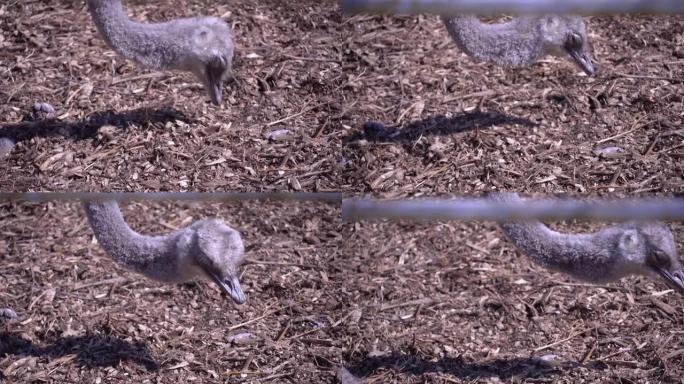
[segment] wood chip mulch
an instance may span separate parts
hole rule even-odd
[[[33,0],[0,3],[0,134],[19,143],[0,163],[0,191],[341,191],[346,194],[391,197],[479,194],[496,188],[540,196],[556,193],[610,197],[684,194],[684,17],[587,17],[600,75],[588,79],[567,61],[550,58],[530,68],[511,71],[473,62],[458,51],[435,16],[342,16],[335,1],[228,1],[125,1],[128,13],[138,20],[159,20],[201,14],[219,15],[232,24],[237,45],[236,82],[224,86],[224,108],[211,107],[200,86],[191,75],[143,70],[115,55],[97,35],[83,1]],[[218,216],[242,232],[251,262],[243,267],[242,282],[249,299],[244,306],[234,306],[207,282],[163,286],[116,267],[97,245],[78,204],[0,203],[0,308],[14,308],[19,318],[0,323],[0,382],[205,383],[593,383],[684,383],[684,299],[647,278],[630,278],[614,284],[588,285],[543,270],[518,254],[492,223],[341,222],[339,206],[313,203],[136,203],[123,206],[132,227],[144,233],[168,232],[203,217]],[[557,223],[553,227],[575,231],[597,230],[598,223]],[[684,251],[684,225],[670,225]]]
[[[428,224],[376,222],[342,224],[336,205],[304,203],[242,203],[238,204],[150,203],[123,204],[124,215],[134,229],[144,233],[166,233],[203,217],[219,217],[243,233],[249,261],[242,269],[241,281],[248,298],[246,305],[235,306],[208,282],[164,286],[117,267],[97,245],[79,204],[0,203],[3,236],[0,241],[0,306],[14,308],[20,319],[0,328],[0,374],[9,382],[105,382],[302,383],[335,382],[335,377],[362,378],[366,383],[539,382],[680,382],[684,365],[684,298],[647,278],[630,278],[614,284],[598,285],[586,284],[546,271],[519,255],[491,223],[440,223]],[[559,230],[590,231],[597,224],[554,225]],[[684,233],[684,225],[671,225],[676,234]],[[684,237],[679,236],[679,248],[684,250]],[[343,367],[349,375],[338,375]]]
[[[14,1],[0,6],[0,135],[19,142],[14,151],[0,162],[0,183],[4,190],[111,191],[202,191],[229,190],[336,191],[341,134],[335,122],[342,109],[338,98],[341,73],[338,27],[341,18],[335,2],[234,1],[229,3],[191,1],[180,7],[176,1],[135,2],[125,5],[134,19],[151,21],[204,14],[219,15],[232,25],[236,46],[236,82],[224,86],[224,107],[212,107],[202,88],[192,75],[169,72],[149,72],[119,57],[105,45],[95,29],[83,1]],[[48,103],[55,108],[55,118],[35,120],[31,109],[35,103]],[[288,135],[270,135],[279,130],[289,130]]]

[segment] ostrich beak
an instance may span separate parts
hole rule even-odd
[[[246,298],[244,292],[243,292],[238,279],[237,276],[231,274],[228,278],[223,279],[211,272],[207,272],[208,274],[224,293],[231,297],[236,304],[242,304],[246,302]]]
[[[225,76],[224,76],[230,69],[228,62],[223,56],[218,55],[213,57],[206,66],[205,72],[206,74],[205,86],[213,104],[217,106],[221,104],[222,98],[222,83]]]
[[[221,82],[219,79],[219,81],[211,83],[209,93],[210,91],[210,96],[211,100],[214,105],[218,106],[221,104],[222,98]]]
[[[684,294],[684,270],[680,270],[673,273],[667,270],[661,268],[657,268],[656,271],[660,276],[664,278],[669,285],[680,293]]]
[[[211,75],[211,72],[208,72],[207,91],[211,100],[212,104],[219,106],[222,100],[222,91],[221,87],[222,85],[222,81],[220,76],[217,78]]]
[[[591,60],[586,53],[580,51],[574,50],[568,50],[568,53],[575,63],[589,76],[592,76],[596,73],[595,68]]]

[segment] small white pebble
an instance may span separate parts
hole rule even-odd
[[[599,156],[601,157],[608,158],[621,157],[624,153],[625,152],[623,148],[617,147],[611,146],[613,147],[607,147],[595,150],[594,153]]]
[[[18,316],[15,311],[9,308],[3,308],[1,309],[0,310],[0,323],[8,323],[16,321],[18,318]]]
[[[286,129],[278,129],[266,133],[265,135],[266,139],[274,141],[282,141],[290,139],[292,137],[291,132],[290,130]]]
[[[346,368],[342,367],[337,371],[336,377],[341,384],[361,384],[362,380],[350,373]]]
[[[8,138],[0,138],[0,158],[2,158],[8,156],[12,151],[15,145],[14,141]]]
[[[34,102],[33,108],[35,112],[40,112],[48,114],[52,114],[56,113],[54,108],[51,104],[47,103],[36,102],[35,104]]]
[[[228,342],[233,343],[231,344],[243,345],[255,343],[256,339],[252,334],[247,332],[242,332],[244,333],[240,333],[228,336]]]
[[[548,355],[539,356],[534,360],[539,364],[546,366],[552,367],[560,365],[559,356],[552,354],[546,354]]]

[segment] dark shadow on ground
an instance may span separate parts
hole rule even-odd
[[[462,357],[452,358],[445,358],[435,361],[416,355],[394,353],[387,356],[362,358],[347,368],[350,372],[359,377],[366,377],[371,376],[381,370],[391,370],[412,375],[420,375],[428,373],[441,373],[468,380],[484,379],[496,377],[503,380],[508,380],[512,378],[520,379],[557,376],[570,369],[581,367],[597,369],[603,369],[605,366],[588,364],[584,365],[574,362],[557,362],[552,366],[546,364],[538,358],[522,358],[498,359],[482,362],[467,362]]]
[[[72,354],[77,354],[75,361],[78,366],[86,368],[105,367],[115,367],[124,362],[131,362],[143,367],[148,371],[158,371],[158,365],[152,357],[145,343],[141,342],[131,343],[113,335],[101,335],[93,334],[81,336],[74,336],[62,337],[56,340],[52,344],[45,346],[36,346],[31,341],[7,332],[0,332],[0,358],[8,355],[31,356],[53,359]]]
[[[191,122],[183,113],[172,108],[161,108],[157,109],[142,108],[134,110],[121,112],[108,111],[97,112],[84,119],[73,121],[64,121],[53,118],[7,124],[0,126],[0,138],[8,138],[15,142],[25,141],[35,137],[44,137],[61,136],[76,140],[81,140],[96,137],[99,128],[105,125],[109,125],[124,129],[132,125],[143,125],[168,122],[178,120],[186,122]]]
[[[382,122],[374,121],[366,122],[363,127],[363,132],[357,132],[343,139],[346,142],[364,139],[372,141],[383,142],[413,141],[422,136],[448,135],[480,129],[486,129],[495,125],[521,125],[525,127],[534,127],[538,124],[526,118],[493,112],[472,111],[448,118],[443,115],[439,115],[412,122],[403,127],[387,127]]]

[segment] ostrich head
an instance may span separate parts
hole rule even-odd
[[[191,226],[195,233],[196,245],[192,255],[194,264],[226,294],[232,298],[236,304],[241,304],[247,300],[239,282],[237,269],[245,258],[243,243],[239,232],[229,227],[219,220],[214,219],[200,220]]]
[[[640,274],[663,280],[671,287],[684,294],[684,268],[679,258],[673,235],[669,228],[664,223],[649,223],[633,222],[625,224],[625,231],[619,236],[618,254],[629,268]]]
[[[213,104],[220,105],[222,98],[222,91],[221,89],[223,81],[232,78],[233,74],[232,69],[232,63],[234,52],[234,45],[230,29],[222,20],[215,18],[202,18],[200,27],[193,31],[192,40],[192,51],[193,55],[190,59],[190,63],[191,70],[199,80],[203,83],[208,94]]]
[[[541,18],[541,34],[544,41],[544,45],[545,51],[549,54],[561,57],[570,57],[574,63],[580,67],[586,74],[591,76],[595,74],[595,69],[589,54],[589,49],[588,38],[585,24],[581,16],[569,15],[549,15]]]

